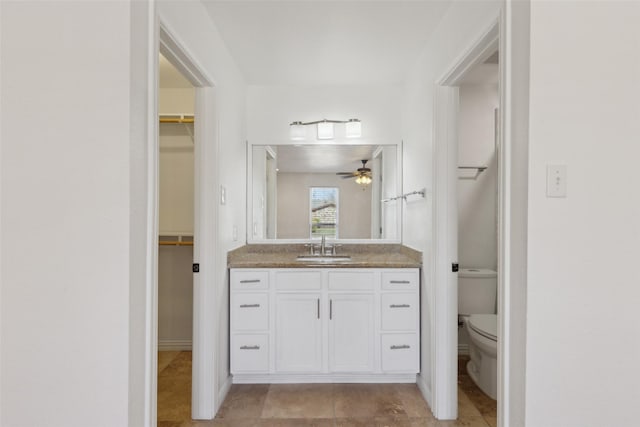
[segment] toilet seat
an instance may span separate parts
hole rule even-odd
[[[493,341],[497,341],[497,314],[474,314],[469,317],[468,322],[469,326],[473,331],[486,338]]]

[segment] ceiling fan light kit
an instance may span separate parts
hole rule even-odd
[[[313,125],[317,125],[317,139],[319,140],[334,139],[334,123],[345,124],[345,138],[359,138],[362,134],[361,120],[355,118],[347,120],[332,120],[326,119],[308,122],[295,121],[290,124],[290,139],[298,141],[306,139],[306,131],[305,126]]]
[[[362,167],[353,172],[339,172],[335,175],[342,175],[343,179],[347,178],[351,178],[355,177],[355,181],[357,184],[366,185],[370,184],[372,181],[371,173],[371,169],[365,166],[368,160],[361,160],[362,164]]]

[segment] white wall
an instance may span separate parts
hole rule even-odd
[[[497,85],[474,85],[461,85],[459,95],[458,166],[487,166],[486,170],[478,175],[476,170],[458,170],[458,260],[461,267],[477,267],[497,269],[497,190],[496,181],[498,168],[495,141],[495,128],[494,111],[499,105]],[[495,72],[499,72],[496,65]]]
[[[174,88],[165,87],[160,88],[158,100],[158,114],[194,114],[195,92],[195,88]]]
[[[159,143],[160,147],[159,166],[159,235],[193,235],[194,213],[194,142],[192,138],[194,126],[190,124],[161,123],[159,127]],[[191,349],[193,330],[193,275],[192,271],[193,255],[193,247],[160,246],[158,253],[158,344],[160,350],[177,349]],[[159,114],[194,114],[195,92],[193,88],[160,88],[158,102]]]
[[[338,238],[345,239],[366,239],[371,238],[371,185],[364,186],[356,183],[354,179],[344,179],[334,174],[279,173],[277,186],[278,202],[277,212],[278,212],[277,238],[292,239],[309,239],[310,209],[309,190],[311,186],[324,187],[337,187],[339,192],[338,209]]]
[[[130,6],[128,2],[2,2],[1,39],[1,144],[2,221],[0,229],[2,247],[0,357],[1,426],[85,426],[127,426],[129,399],[129,265],[130,185],[129,179],[130,133]]]
[[[462,269],[472,267],[497,269],[497,182],[498,164],[495,140],[495,110],[499,104],[498,85],[476,84],[462,84],[459,90],[458,166],[487,166],[486,170],[479,174],[474,170],[458,170],[458,260]],[[469,339],[465,328],[458,328],[458,347],[461,354],[467,354]],[[498,66],[494,65],[494,73],[498,74]]]
[[[530,132],[527,333],[526,426],[546,426],[585,427],[605,425],[631,426],[637,424],[640,416],[640,371],[636,368],[640,355],[638,308],[640,304],[640,272],[636,267],[640,258],[640,203],[638,172],[640,121],[640,4],[636,2],[532,2],[531,10]],[[566,199],[545,197],[546,166],[550,164],[563,164],[568,166],[568,191]]]
[[[41,425],[70,427],[90,423],[95,426],[151,425],[145,389],[149,373],[144,364],[150,359],[145,333],[148,252],[145,237],[151,224],[145,215],[150,193],[148,138],[154,131],[146,126],[153,105],[147,96],[155,81],[150,58],[154,57],[154,4],[145,2],[1,2],[1,16],[1,171],[2,193],[0,323],[0,425],[13,427]],[[219,211],[218,258],[211,261],[217,272],[215,285],[219,307],[214,307],[220,339],[216,389],[228,378],[227,342],[226,251],[241,242],[232,242],[231,225],[236,224],[242,236],[245,222],[245,198],[244,133],[245,97],[243,80],[200,2],[157,2],[158,14],[171,27],[205,71],[215,76],[219,127],[220,180],[230,189],[227,204]],[[218,191],[212,184],[210,198],[217,201]]]
[[[158,342],[159,350],[191,349],[193,329],[193,274],[191,269],[193,260],[193,246],[160,246],[158,257]]]
[[[430,393],[433,377],[431,353],[433,342],[431,331],[433,315],[434,284],[431,277],[433,269],[433,238],[434,234],[432,209],[433,183],[433,103],[435,82],[454,65],[458,55],[472,43],[499,16],[500,1],[484,1],[482,2],[454,2],[434,33],[424,51],[410,71],[405,85],[402,108],[404,149],[403,154],[403,188],[408,191],[427,187],[427,198],[405,202],[403,225],[403,243],[423,252],[422,302],[423,312],[421,319],[421,380]]]
[[[289,124],[294,121],[312,121],[324,119],[345,120],[356,117],[362,121],[362,140],[370,141],[371,144],[379,143],[386,144],[399,142],[401,138],[400,106],[401,88],[394,86],[299,87],[295,86],[249,86],[247,93],[247,133],[249,141],[255,144],[275,144],[289,140]],[[308,141],[315,141],[317,129],[313,126],[308,126]],[[343,134],[338,132],[340,127],[336,125],[336,139]]]

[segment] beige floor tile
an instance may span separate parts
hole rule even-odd
[[[406,417],[408,418],[400,398],[394,384],[336,384],[334,387],[334,405],[336,418],[366,418],[387,416]]]
[[[180,353],[180,351],[158,351],[158,373],[162,372]]]
[[[405,412],[409,417],[420,418],[429,418],[435,420],[429,407],[416,384],[396,384],[395,387]]]
[[[497,427],[497,417],[491,416],[484,416],[485,421],[486,421],[489,426],[490,427]]]
[[[333,418],[334,414],[332,400],[333,384],[272,384],[269,389],[264,405],[262,413],[262,418],[297,418],[301,419],[316,418]]]
[[[181,427],[259,427],[259,419],[236,418],[238,419],[217,419],[209,421],[188,421],[182,424]]]
[[[435,421],[431,419],[423,418],[392,417],[374,417],[372,418],[339,418],[335,419],[336,427],[435,427]]]
[[[266,397],[270,387],[269,384],[234,384],[231,388],[218,412],[216,418],[222,419],[252,418],[256,419],[261,417]]]
[[[437,420],[436,419],[432,417],[428,418],[411,418],[410,421],[410,426],[413,427],[436,427]]]
[[[263,419],[259,420],[258,427],[334,427],[333,419],[311,419],[307,418],[303,419],[289,418],[284,419]]]
[[[496,416],[497,408],[497,402],[484,393],[473,381],[469,375],[459,375],[458,380],[459,388],[467,395],[473,404],[480,412],[484,416]]]
[[[174,377],[180,377],[191,378],[192,370],[192,351],[182,351],[170,362],[168,366],[159,373],[159,377],[163,377],[167,376]]]
[[[468,417],[462,418],[462,417],[457,420],[447,421],[438,421],[435,423],[435,427],[488,427],[488,425],[484,419],[479,416],[474,417]]]
[[[459,387],[458,392],[458,415],[459,419],[477,417],[481,417],[482,415],[478,409],[469,398],[464,391],[463,392]]]

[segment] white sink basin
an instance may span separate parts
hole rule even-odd
[[[313,262],[324,263],[341,262],[350,261],[351,257],[347,255],[300,255],[297,257],[297,261],[304,262]]]

